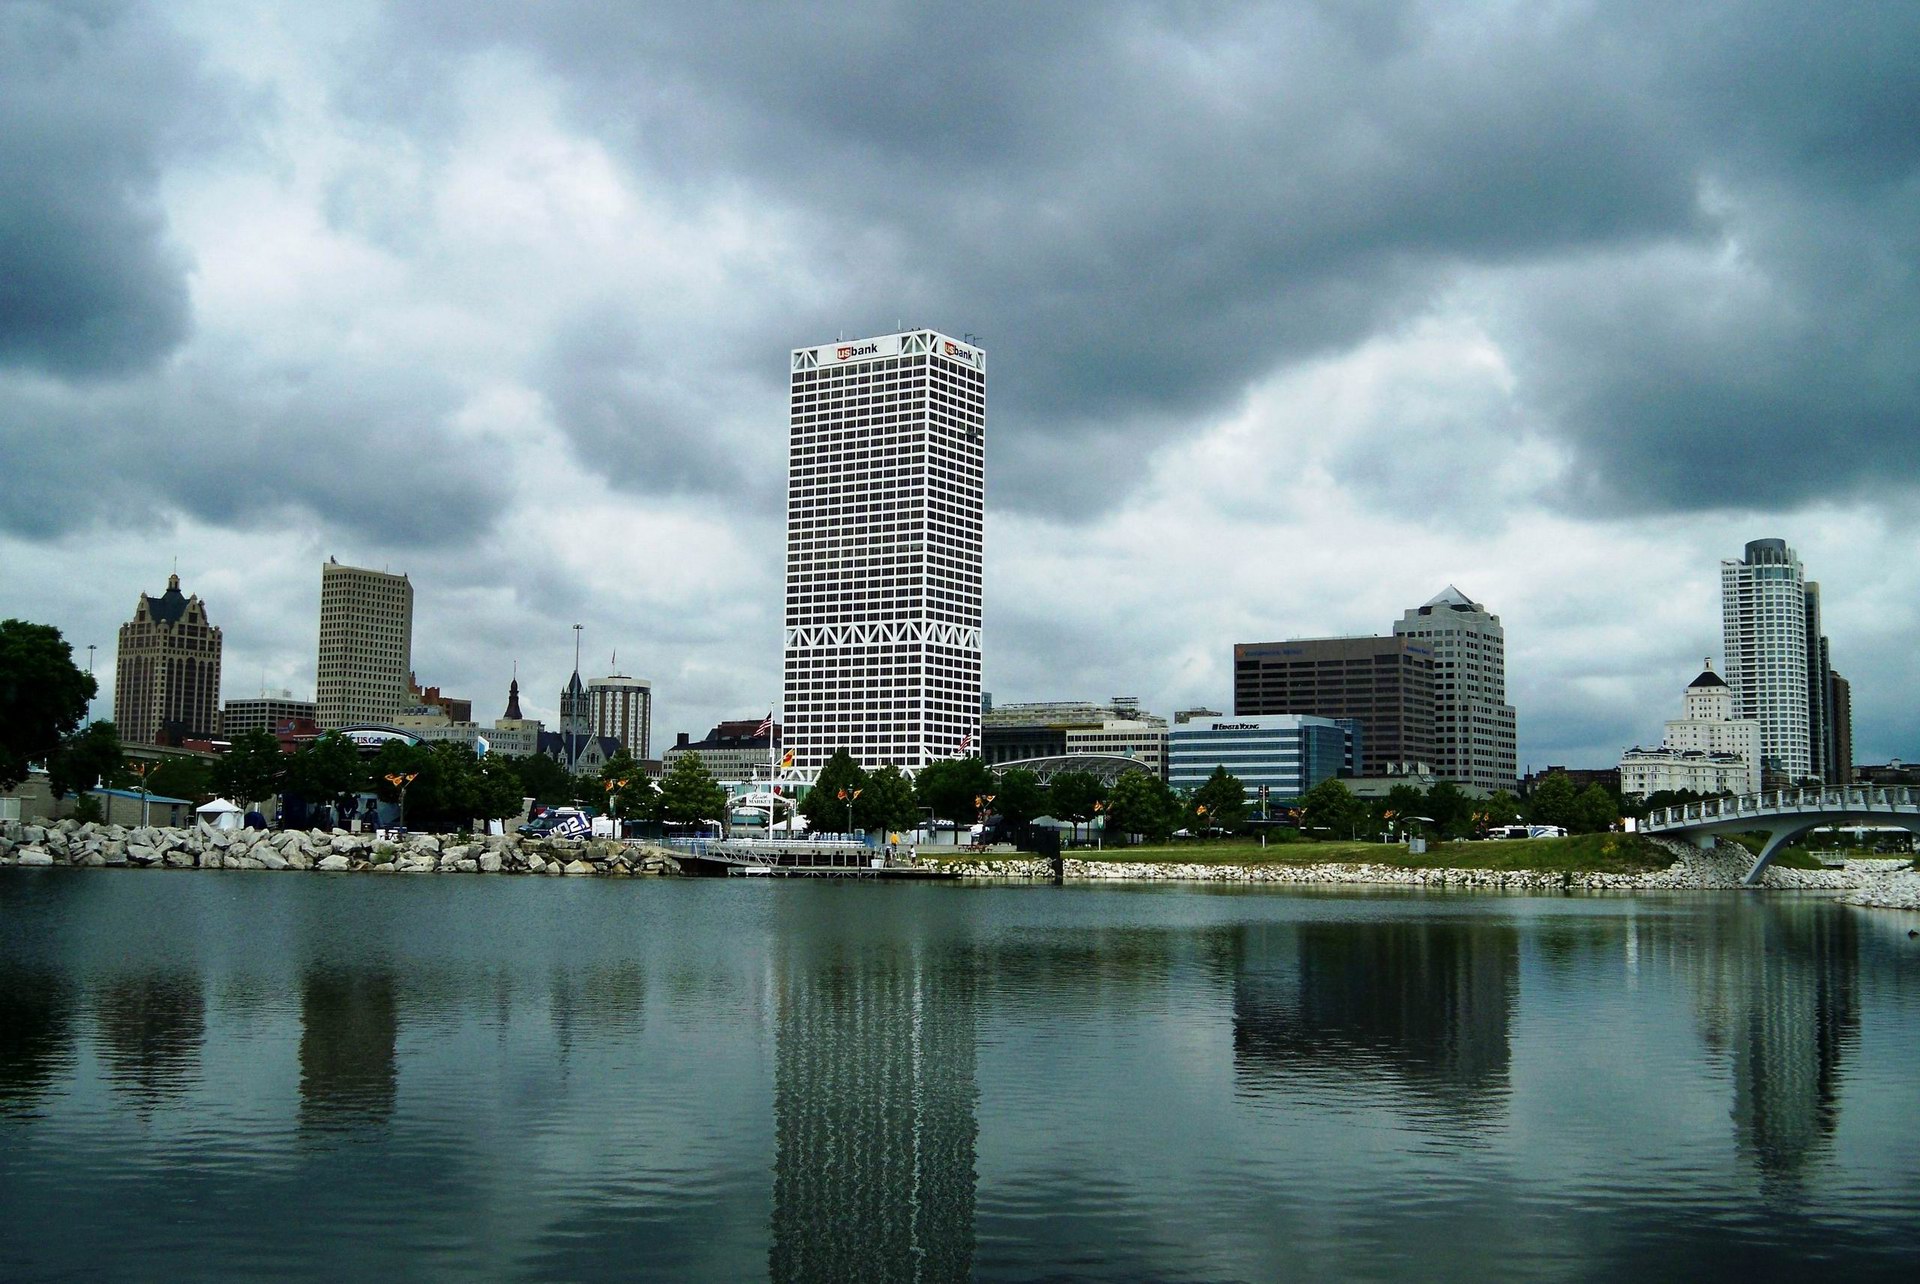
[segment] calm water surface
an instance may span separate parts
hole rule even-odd
[[[0,870],[0,1278],[1035,1279],[1909,1277],[1920,1264],[1920,949],[1905,917],[1782,897],[1592,899],[1227,892],[1179,888],[959,887]]]

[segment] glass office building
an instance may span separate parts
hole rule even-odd
[[[1311,715],[1264,715],[1214,719],[1177,724],[1168,731],[1169,783],[1177,790],[1192,790],[1205,782],[1219,766],[1243,782],[1250,802],[1257,802],[1263,785],[1271,804],[1296,798],[1320,782],[1350,769],[1362,758],[1358,720],[1325,718]]]

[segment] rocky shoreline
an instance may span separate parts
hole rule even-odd
[[[44,825],[0,821],[0,865],[281,870],[392,873],[490,873],[589,876],[632,876],[680,872],[670,852],[662,848],[610,841],[560,842],[493,836],[458,839],[429,834],[410,834],[396,841],[344,831],[294,831],[221,830],[199,823],[190,828],[130,827],[65,820]]]
[[[649,876],[682,872],[670,850],[649,845],[608,841],[568,842],[493,836],[460,839],[415,833],[395,841],[344,831],[278,831],[220,830],[201,823],[189,828],[131,827],[64,820],[43,825],[0,821],[0,865],[396,873],[489,873],[558,876]],[[1532,892],[1732,889],[1740,886],[1750,862],[1746,854],[1699,850],[1684,843],[1660,842],[1676,858],[1668,869],[1635,873],[1415,868],[1369,863],[1231,865],[1067,859],[1062,876],[1076,882],[1162,881],[1239,884],[1394,886],[1479,891]],[[1882,908],[1920,910],[1920,876],[1903,861],[1861,860],[1839,869],[1809,870],[1770,868],[1761,881],[1769,889],[1836,893],[1843,903]],[[942,862],[968,879],[1033,880],[1052,877],[1047,860],[1012,856]]]

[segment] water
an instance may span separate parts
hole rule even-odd
[[[1920,1249],[1920,948],[1903,917],[1780,897],[1526,898],[1129,888],[871,885],[7,870],[0,878],[0,1278],[293,1278],[1308,1279],[1911,1276]]]

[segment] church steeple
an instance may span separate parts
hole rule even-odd
[[[523,720],[519,702],[519,686],[516,678],[510,682],[509,699],[506,710],[503,716],[505,720]]]

